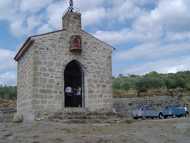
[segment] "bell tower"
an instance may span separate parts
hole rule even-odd
[[[77,12],[74,11],[73,0],[70,0],[69,6],[67,11],[64,15],[62,19],[63,20],[62,24],[63,22],[62,26],[63,24],[63,29],[65,29],[75,31],[81,30],[81,13]]]

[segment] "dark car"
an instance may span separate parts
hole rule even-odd
[[[159,114],[159,117],[160,119],[170,117],[178,117],[187,116],[188,112],[187,107],[177,105],[175,106],[168,106],[163,109]]]

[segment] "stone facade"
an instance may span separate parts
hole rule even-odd
[[[81,14],[74,12],[67,12],[63,18],[63,29],[58,31],[30,37],[18,53],[15,58],[16,61],[18,61],[18,73],[17,84],[18,90],[17,109],[18,113],[23,115],[25,119],[33,120],[38,113],[43,112],[50,112],[65,111],[65,105],[64,72],[67,65],[72,61],[76,61],[80,64],[83,71],[84,76],[83,81],[83,105],[81,109],[84,109],[90,111],[111,111],[112,107],[112,52],[113,48],[109,45],[99,40],[81,29]],[[73,35],[80,35],[82,40],[82,51],[79,53],[74,53],[70,51],[70,37]]]

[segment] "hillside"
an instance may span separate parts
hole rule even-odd
[[[120,75],[119,77],[113,77],[113,87],[114,97],[137,96],[148,96],[159,95],[157,96],[165,95],[169,95],[173,96],[180,95],[190,95],[190,71],[183,71],[185,72],[180,72],[173,74],[174,73],[166,74],[160,74],[156,72],[151,72],[147,74],[141,76],[139,75],[134,75],[124,76]]]

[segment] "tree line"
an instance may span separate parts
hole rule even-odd
[[[144,75],[130,75],[126,76],[120,75],[117,77],[113,77],[113,90],[115,91],[120,90],[127,91],[131,89],[136,90],[139,92],[145,92],[150,89],[175,89],[180,88],[184,90],[190,90],[190,71],[186,71],[182,72],[165,74],[161,74],[153,71]]]
[[[16,93],[16,86],[0,86],[0,99],[14,99],[12,100],[16,99],[17,94]]]
[[[130,75],[126,76],[120,75],[117,77],[113,77],[113,91],[124,91],[135,90],[139,92],[145,92],[150,89],[166,89],[170,90],[171,89],[175,89],[179,88],[184,90],[186,91],[190,91],[190,71],[183,71],[185,72],[172,73],[166,74],[162,74],[155,72],[151,72],[144,75]],[[17,95],[16,90],[16,86],[0,86],[0,98],[5,99],[16,99]]]

